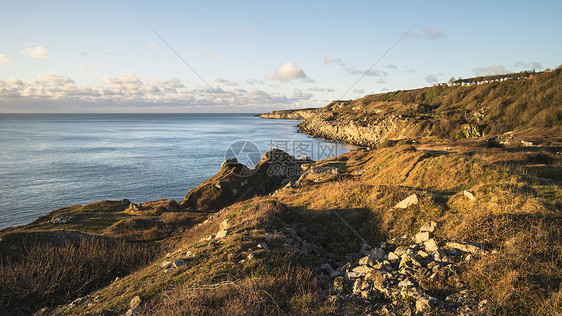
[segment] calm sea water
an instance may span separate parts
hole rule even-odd
[[[196,186],[217,172],[229,146],[239,140],[250,140],[262,153],[273,147],[279,147],[294,155],[309,154],[314,160],[341,154],[351,149],[349,145],[324,142],[296,132],[297,121],[259,119],[250,114],[15,114],[0,114],[0,228],[25,224],[57,208],[77,204],[84,204],[104,199],[128,199],[134,202],[141,202],[162,198],[181,200],[188,190]]]

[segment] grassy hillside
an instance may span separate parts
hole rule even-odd
[[[468,86],[440,86],[370,95],[360,99],[347,101],[334,101],[300,124],[300,130],[313,136],[335,139],[367,146],[377,146],[387,141],[411,140],[424,141],[440,141],[446,139],[455,139],[498,135],[511,131],[535,127],[552,127],[562,125],[562,68],[553,71],[538,73],[528,78]]]
[[[437,87],[367,96],[361,100],[333,102],[303,123],[312,131],[378,145],[374,148],[358,148],[338,157],[316,162],[305,159],[296,159],[279,150],[268,151],[252,171],[235,160],[226,160],[217,174],[188,192],[182,202],[165,199],[135,204],[127,200],[98,202],[61,208],[29,224],[0,230],[0,315],[29,315],[39,310],[42,315],[343,315],[355,314],[396,315],[562,315],[562,127],[560,123],[560,69],[529,78],[475,86]]]

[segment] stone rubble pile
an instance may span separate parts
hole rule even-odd
[[[483,312],[486,307],[486,301],[479,302],[469,290],[467,285],[460,280],[456,278],[456,274],[473,256],[482,254],[486,251],[479,246],[465,243],[447,242],[444,247],[439,247],[437,242],[433,237],[433,233],[438,226],[438,222],[432,221],[421,227],[420,232],[413,237],[414,243],[407,245],[393,246],[383,242],[379,247],[369,250],[368,245],[363,245],[362,250],[365,255],[356,261],[349,262],[336,269],[326,262],[318,268],[331,276],[334,295],[330,296],[328,300],[337,305],[347,300],[360,300],[366,304],[367,313],[390,315],[400,314],[405,315],[421,315],[437,311],[456,314],[473,314],[479,312]],[[431,290],[426,287],[433,282],[447,282],[452,285],[453,293],[445,297],[438,298],[431,294]],[[348,291],[344,290],[347,283]]]

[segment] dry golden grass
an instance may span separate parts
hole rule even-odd
[[[329,308],[318,308],[319,295],[321,291],[314,274],[311,270],[288,264],[280,267],[269,273],[255,277],[249,277],[239,280],[225,281],[205,286],[188,287],[164,294],[154,299],[141,311],[140,315],[272,315],[289,314],[306,315],[312,313],[329,313]]]
[[[30,241],[22,245],[22,249],[8,253],[3,253],[0,259],[0,314],[5,315],[29,314],[43,307],[57,305],[76,298],[107,285],[118,276],[122,277],[142,267],[151,261],[158,253],[158,248],[150,245],[132,244],[123,241],[97,240],[90,238],[82,238],[76,241],[68,241],[57,245],[41,243]]]

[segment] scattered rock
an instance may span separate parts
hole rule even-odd
[[[421,297],[416,300],[416,312],[425,314],[429,312],[433,306],[437,305],[438,300],[436,298],[430,297]]]
[[[464,196],[465,196],[471,200],[475,200],[476,198],[472,192],[465,190],[464,191]]]
[[[189,258],[194,258],[197,256],[191,251],[187,251],[185,254],[186,257]]]
[[[258,248],[266,250],[269,250],[269,248],[267,244],[265,243],[260,243],[257,245],[257,249]]]
[[[521,140],[521,144],[525,147],[536,147],[537,145],[537,143],[531,141]]]
[[[176,258],[178,259],[174,260],[174,264],[173,262],[174,267],[178,268],[186,264],[185,260],[181,258]]]
[[[425,224],[420,228],[420,232],[426,232],[433,233],[438,226],[438,224],[437,222],[432,220],[432,221],[429,222]]]
[[[469,243],[447,242],[446,247],[459,250],[470,253],[475,254],[485,251],[480,247]]]
[[[138,296],[136,296],[130,301],[129,306],[132,310],[133,308],[133,310],[138,308],[142,302],[141,298]]]
[[[170,261],[166,261],[168,260],[164,261],[160,264],[160,267],[165,268],[169,266],[172,262]]]
[[[415,194],[412,195],[401,201],[393,207],[396,208],[405,209],[411,205],[414,205],[418,203],[419,201],[418,196]]]
[[[223,238],[228,234],[228,230],[226,229],[222,229],[218,231],[215,236],[215,239],[219,239]]]
[[[220,225],[220,229],[225,230],[226,230],[230,227],[229,226],[230,219],[228,218],[222,221]]]
[[[430,239],[430,233],[428,232],[420,232],[414,236],[414,241],[418,244],[422,243]]]
[[[429,239],[424,242],[424,246],[426,250],[426,251],[431,252],[435,251],[439,249],[437,245],[437,244],[434,239]]]
[[[250,253],[247,257],[247,259],[252,260],[256,258],[255,254],[254,253]]]
[[[60,224],[65,224],[69,222],[75,218],[73,216],[63,215],[61,216],[56,217],[51,220],[51,223]]]

